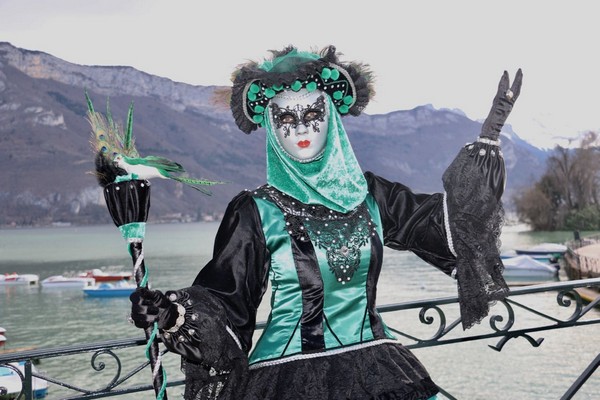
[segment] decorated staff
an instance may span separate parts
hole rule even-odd
[[[184,176],[185,170],[181,165],[164,157],[154,156],[141,157],[136,149],[133,134],[133,104],[129,107],[125,133],[123,134],[121,126],[114,121],[107,103],[107,111],[105,116],[95,111],[91,100],[86,92],[88,111],[87,116],[92,129],[92,147],[95,154],[95,176],[102,187],[108,210],[115,224],[128,244],[128,248],[134,267],[134,275],[138,288],[133,297],[139,292],[148,291],[148,272],[145,266],[142,243],[145,235],[145,226],[150,205],[150,184],[148,180],[156,177],[178,181],[206,194],[211,195],[203,186],[217,184],[222,182],[191,178]],[[153,384],[157,399],[167,399],[166,386],[166,373],[162,367],[161,356],[155,338],[160,327],[156,322],[151,326],[144,329],[147,341],[146,354],[152,368]],[[148,308],[147,304],[140,303],[140,307],[147,308],[147,313],[153,313],[152,307]]]

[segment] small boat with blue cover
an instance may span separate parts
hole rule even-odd
[[[116,297],[129,296],[136,289],[136,285],[135,285],[124,280],[123,281],[113,282],[103,282],[97,285],[83,289],[84,294],[90,297]]]

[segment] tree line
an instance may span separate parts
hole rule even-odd
[[[588,132],[579,140],[579,144],[574,148],[567,148],[560,146],[556,146],[547,161],[546,170],[539,180],[531,187],[521,191],[513,198],[517,214],[521,220],[531,225],[532,229],[537,230],[600,230],[600,136],[594,132]]]

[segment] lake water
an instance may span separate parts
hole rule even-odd
[[[592,325],[570,329],[560,329],[531,335],[546,338],[541,346],[535,349],[523,338],[511,339],[499,353],[487,347],[498,342],[494,339],[414,350],[437,383],[459,399],[559,399],[579,375],[600,351],[600,327]],[[87,299],[80,290],[48,290],[12,287],[0,289],[0,326],[7,328],[8,350],[31,346],[46,348],[124,338],[142,337],[141,331],[125,321],[130,307],[128,298]],[[18,272],[38,274],[41,280],[52,275],[69,274],[110,265],[122,265],[125,271],[132,267],[125,243],[114,225],[105,226],[0,230],[0,273]],[[186,287],[192,282],[200,267],[210,259],[217,223],[192,223],[194,224],[148,225],[144,247],[147,266],[153,288],[164,290]],[[455,282],[409,253],[386,250],[383,269],[378,290],[378,305],[456,295]],[[52,376],[88,389],[99,388],[109,383],[116,371],[108,356],[102,360],[108,365],[105,372],[95,372],[90,366],[90,354],[45,360],[37,367]],[[509,226],[505,228],[502,238],[504,250],[545,242],[563,242],[572,238],[571,232],[535,233]],[[389,325],[422,337],[428,337],[435,333],[419,323],[417,316],[407,313],[383,314]],[[568,317],[573,310],[557,310],[555,293],[523,297],[527,304],[549,312],[554,316]],[[600,400],[600,375],[598,370],[574,398]],[[119,352],[125,371],[144,360],[143,347]],[[164,363],[170,380],[181,378],[178,357],[167,355]],[[51,384],[48,398],[55,399],[75,393]],[[264,321],[268,314],[268,296],[264,298],[258,319]],[[144,371],[132,381],[138,383],[150,383],[150,372]],[[128,399],[142,399],[153,397],[148,392],[120,397]],[[536,323],[535,317],[517,315],[517,323]],[[169,397],[178,398],[181,388],[169,388]],[[470,333],[489,332],[484,326],[475,326]]]

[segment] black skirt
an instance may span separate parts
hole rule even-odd
[[[361,347],[348,351],[336,351],[295,356],[257,364],[251,367],[245,373],[236,375],[244,379],[237,379],[235,374],[220,378],[221,385],[208,385],[206,379],[194,382],[193,373],[188,364],[187,372],[186,399],[226,399],[263,400],[267,399],[288,400],[294,399],[311,400],[378,399],[385,400],[426,400],[438,393],[437,387],[430,377],[425,368],[411,352],[399,343],[384,342],[373,346]]]

